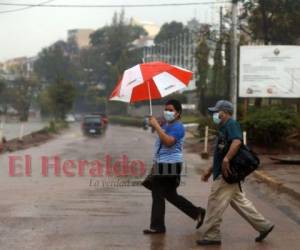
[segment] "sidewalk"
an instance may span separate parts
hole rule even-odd
[[[288,195],[292,198],[300,202],[300,164],[280,164],[277,162],[270,159],[273,155],[262,154],[264,155],[259,155],[261,162],[259,169],[252,174],[250,178],[255,178],[259,182],[263,182],[267,185],[272,188],[277,192],[284,193]],[[199,154],[203,151],[203,144],[199,143],[199,139],[195,138],[192,134],[188,133],[187,139],[188,151]],[[212,143],[209,143],[210,160],[212,161],[212,149],[213,151]]]
[[[265,182],[270,186],[274,188],[279,192],[283,192],[289,195],[300,202],[300,164],[280,164],[270,159],[270,156],[265,155],[260,157],[261,159],[261,165],[260,169],[255,172],[255,177]]]

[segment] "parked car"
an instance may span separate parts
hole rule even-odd
[[[71,123],[75,122],[76,120],[74,115],[72,114],[67,114],[65,120],[66,122]]]
[[[82,128],[83,134],[92,136],[95,135],[101,135],[105,129],[101,116],[97,115],[85,115],[83,118],[82,124]]]

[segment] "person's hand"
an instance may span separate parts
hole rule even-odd
[[[207,170],[202,174],[201,179],[203,182],[207,182],[211,175],[212,174],[210,169]]]
[[[222,164],[222,172],[225,177],[226,177],[231,173],[230,168],[230,162],[228,158],[226,157],[224,157]]]
[[[149,123],[152,127],[156,129],[156,128],[160,126],[157,120],[154,116],[149,116]]]

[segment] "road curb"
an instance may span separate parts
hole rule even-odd
[[[257,170],[253,172],[253,176],[258,179],[262,181],[266,184],[272,188],[277,190],[279,192],[284,193],[299,201],[300,201],[300,193],[289,187],[284,184],[284,183],[277,180],[270,176],[264,171],[260,170]]]

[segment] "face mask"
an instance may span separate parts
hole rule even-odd
[[[213,116],[213,122],[218,125],[219,124],[221,123],[221,120],[219,116],[219,113],[214,113]]]
[[[175,112],[168,111],[164,111],[164,117],[167,122],[169,122],[175,120]]]

